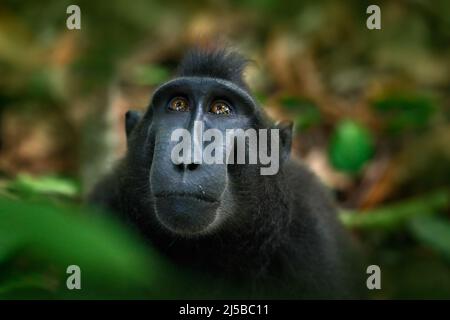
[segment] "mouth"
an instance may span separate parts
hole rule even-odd
[[[218,203],[218,200],[205,194],[194,193],[186,192],[161,192],[155,195],[156,198],[170,198],[174,197],[179,198],[183,198],[194,199],[200,201],[211,203]]]
[[[173,233],[186,236],[190,235],[199,234],[206,231],[215,220],[217,215],[217,210],[221,202],[204,194],[184,192],[164,192],[155,194],[155,208],[156,216],[161,224]]]

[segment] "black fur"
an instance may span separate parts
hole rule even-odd
[[[180,77],[189,76],[208,77],[222,79],[232,82],[248,91],[248,87],[243,78],[243,73],[249,61],[238,53],[224,48],[203,48],[197,47],[188,52],[180,63],[177,74]]]
[[[244,297],[337,298],[359,297],[365,272],[356,262],[353,244],[337,219],[335,207],[332,199],[310,171],[298,162],[290,159],[288,150],[277,175],[261,176],[257,167],[242,165],[227,165],[227,191],[220,203],[227,216],[219,226],[199,235],[187,236],[172,233],[162,226],[155,214],[155,203],[150,184],[151,169],[161,148],[156,147],[153,134],[157,134],[153,116],[159,106],[152,105],[139,123],[131,131],[128,120],[127,132],[129,136],[128,153],[118,167],[95,188],[90,198],[91,202],[105,206],[139,231],[149,243],[177,264],[217,278],[242,289]],[[242,76],[245,60],[236,54],[221,50],[204,52],[199,50],[189,53],[182,63],[178,75],[226,79],[244,88]],[[291,126],[283,124],[280,128],[282,144],[289,150]],[[274,123],[267,124],[254,120],[253,127],[277,127]]]

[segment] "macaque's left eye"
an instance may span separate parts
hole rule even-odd
[[[209,110],[209,112],[214,114],[221,115],[227,115],[231,114],[231,107],[224,101],[218,100],[220,101],[217,101],[213,102]]]

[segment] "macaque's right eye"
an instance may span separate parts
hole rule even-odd
[[[169,106],[168,105],[169,110],[174,111],[186,112],[189,111],[189,103],[186,98],[180,97],[175,97],[170,101]]]

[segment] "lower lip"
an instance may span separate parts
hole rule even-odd
[[[211,202],[200,199],[193,195],[182,194],[181,196],[176,194],[171,194],[160,197],[156,197],[155,205],[156,215],[161,224],[173,232],[180,234],[198,234],[204,231],[214,222],[219,202]]]

